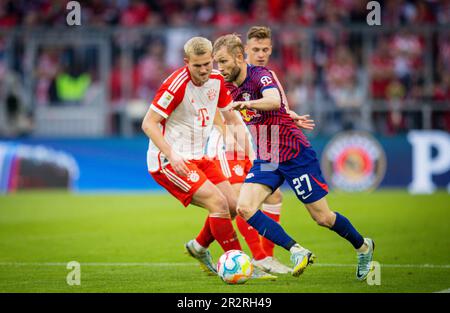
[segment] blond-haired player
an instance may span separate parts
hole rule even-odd
[[[208,211],[208,217],[199,235],[185,245],[187,252],[199,261],[203,269],[213,273],[217,271],[207,248],[216,239],[224,251],[235,249],[242,250],[231,221],[236,214],[236,195],[230,184],[213,162],[204,155],[204,147],[211,130],[217,109],[221,111],[226,122],[237,128],[245,128],[240,118],[232,111],[232,99],[224,84],[224,80],[220,73],[213,70],[212,45],[208,39],[201,37],[193,37],[184,46],[185,57],[184,58],[185,66],[175,71],[164,81],[153,100],[142,122],[142,129],[150,139],[147,155],[148,171],[156,182],[162,186],[185,206],[192,204],[204,208]]]

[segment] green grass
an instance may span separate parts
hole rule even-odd
[[[372,286],[356,281],[354,265],[356,257],[351,245],[331,231],[317,226],[289,191],[285,193],[281,222],[289,234],[317,255],[317,263],[311,267],[298,279],[288,276],[280,276],[276,282],[251,281],[241,286],[227,286],[216,277],[206,276],[198,267],[194,260],[183,254],[183,244],[197,234],[204,222],[206,211],[192,206],[185,208],[169,195],[80,195],[54,192],[50,193],[21,193],[0,197],[0,292],[255,292],[259,293],[270,292],[433,292],[450,288],[450,197],[445,191],[429,196],[411,196],[402,191],[381,191],[370,194],[330,194],[328,198],[333,209],[348,217],[357,229],[376,240],[375,260],[381,264],[381,286]],[[67,286],[65,277],[69,272],[65,264],[73,259],[81,263],[81,286]],[[289,254],[277,246],[276,254],[284,263],[289,264]],[[215,242],[210,248],[216,260],[221,254],[220,247]],[[422,267],[428,263],[435,267]],[[410,267],[400,267],[406,263]],[[176,263],[170,267],[167,263]]]

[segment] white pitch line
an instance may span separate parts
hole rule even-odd
[[[436,293],[450,293],[450,288],[444,290],[433,292]]]
[[[118,262],[80,262],[80,265],[86,266],[115,267],[131,267],[135,266],[152,267],[179,266],[193,266],[199,263],[173,262]],[[450,264],[379,264],[385,268],[419,268],[442,269],[450,269]],[[0,262],[0,266],[65,266],[69,263],[59,262]],[[324,263],[316,263],[312,266],[317,267],[354,267],[356,264],[346,264]]]

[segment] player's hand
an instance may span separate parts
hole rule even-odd
[[[297,127],[307,130],[312,130],[316,127],[315,126],[314,120],[310,119],[310,115],[298,115],[293,111],[289,111],[289,114],[290,116],[294,121]]]
[[[251,109],[251,106],[250,101],[235,101],[233,104],[233,109],[236,110]]]
[[[171,157],[168,157],[170,163],[172,167],[177,174],[181,176],[187,176],[189,172],[189,168],[187,167],[186,163],[190,163],[189,162],[173,151],[170,156]]]

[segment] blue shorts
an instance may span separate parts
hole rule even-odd
[[[304,203],[312,203],[322,198],[328,194],[328,187],[322,175],[319,162],[314,151],[310,148],[304,148],[304,150],[295,158],[277,164],[262,160],[255,160],[246,178],[245,183],[256,183],[266,185],[274,191],[282,185],[286,180],[295,193],[298,199]]]

